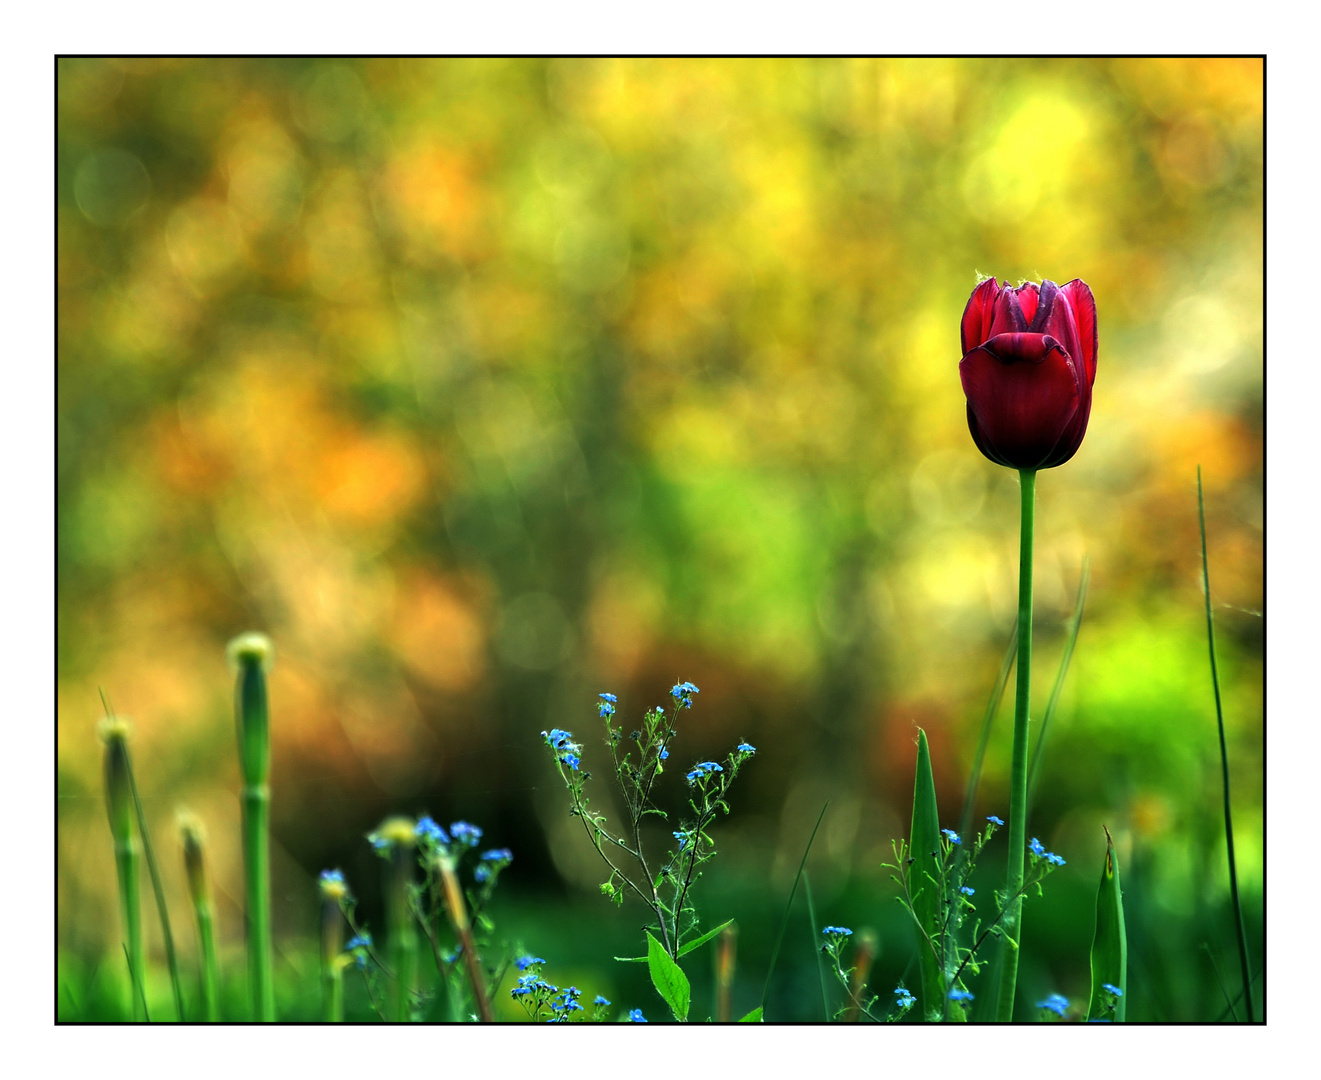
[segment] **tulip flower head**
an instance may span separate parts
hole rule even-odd
[[[1015,288],[988,278],[973,291],[962,318],[960,375],[967,402],[968,423],[975,444],[992,462],[1025,471],[1060,466],[1072,457],[1082,442],[1090,413],[1097,358],[1096,306],[1089,287],[1078,278],[1061,287],[1052,282],[1025,283]]]

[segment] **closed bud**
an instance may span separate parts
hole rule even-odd
[[[182,809],[176,816],[181,835],[185,867],[190,897],[195,906],[204,905],[208,902],[208,897],[203,849],[205,834],[201,821],[194,814]]]
[[[129,843],[132,838],[133,802],[127,742],[131,727],[126,719],[112,716],[102,720],[99,725],[99,734],[104,746],[104,783],[108,816],[112,836],[117,843]]]
[[[236,672],[235,708],[240,762],[245,785],[265,785],[269,772],[269,714],[266,679],[273,662],[273,646],[267,635],[249,631],[231,640],[227,648],[228,657]]]

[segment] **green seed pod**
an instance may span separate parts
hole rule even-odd
[[[245,784],[260,785],[267,783],[270,760],[269,737],[269,714],[266,679],[273,662],[273,645],[266,635],[250,631],[235,638],[227,646],[227,654],[237,674],[235,697],[235,709],[240,763]]]
[[[99,724],[99,734],[105,748],[104,759],[104,782],[108,817],[113,838],[118,843],[127,844],[131,842],[134,812],[127,741],[131,730],[128,721],[119,717],[106,717]]]
[[[205,834],[201,821],[188,811],[182,810],[177,813],[177,821],[181,836],[186,874],[190,897],[195,906],[209,903],[203,848]]]

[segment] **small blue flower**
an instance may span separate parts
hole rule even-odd
[[[960,892],[965,895],[970,896],[975,895],[975,889],[971,887],[965,885],[960,887]]]
[[[667,748],[662,748],[659,755],[659,759],[662,761],[667,760],[670,755]]]
[[[533,965],[545,963],[546,959],[528,954],[517,958],[515,964],[519,971],[524,971]]]
[[[1116,997],[1120,997],[1123,996],[1123,990],[1112,984],[1106,983],[1102,983],[1102,989]]]
[[[598,704],[599,717],[604,718],[608,718],[614,714],[616,710],[614,705],[607,701],[603,701]]]
[[[493,849],[483,853],[480,857],[481,860],[490,862],[497,861],[511,862],[513,858],[512,852],[507,848]]]
[[[948,996],[950,1001],[959,1002],[966,1002],[974,1000],[974,996],[971,992],[956,987],[950,990]]]
[[[630,1022],[641,1023],[645,1023],[647,1022],[640,1009],[634,1009],[629,1012],[628,1019]]]
[[[989,815],[986,820],[989,822],[998,826],[1002,826],[1005,824],[1002,819],[995,815]]]
[[[675,831],[671,834],[679,841],[679,849],[682,853],[689,841],[689,837],[688,833],[681,831]]]
[[[324,870],[320,873],[319,880],[324,883],[331,884],[345,884],[342,871],[335,869],[333,870]]]
[[[570,753],[565,753],[560,756],[559,760],[564,764],[568,765],[573,770],[578,770],[580,765],[580,759],[577,755]]]
[[[831,926],[825,926],[822,931],[823,935],[830,936],[850,936],[854,933],[850,928]]]
[[[363,934],[355,936],[347,942],[344,948],[347,953],[358,948],[367,948],[371,946],[372,942],[371,935],[365,932]]]
[[[1029,846],[1030,851],[1035,855],[1040,857],[1045,855],[1046,851],[1037,838],[1033,837],[1030,841]]]
[[[691,708],[692,704],[692,695],[701,692],[692,682],[685,681],[677,684],[671,689],[671,694],[680,707]]]
[[[444,830],[429,815],[425,815],[417,821],[415,828],[415,834],[419,839],[440,844],[449,844],[449,839]]]
[[[1068,999],[1057,993],[1053,993],[1046,999],[1037,1003],[1037,1008],[1050,1011],[1062,1018],[1064,1016],[1069,1004]]]
[[[571,733],[562,729],[554,728],[549,732],[542,731],[542,734],[548,744],[555,749],[562,749],[574,745]]]
[[[946,836],[950,843],[956,845],[962,843],[957,833],[950,829],[946,828],[940,831]]]
[[[898,987],[893,991],[896,995],[896,1005],[901,1008],[911,1008],[915,1003],[915,999],[909,990],[903,987]]]
[[[1057,866],[1064,866],[1066,861],[1060,856],[1051,852],[1047,852],[1044,856],[1045,861]]]
[[[757,748],[745,742],[741,742],[735,749],[740,753],[755,754]]]
[[[593,1004],[598,1007],[608,1007],[612,1002],[599,994],[594,999]]]
[[[483,834],[480,828],[463,821],[452,823],[450,833],[454,843],[469,848],[476,847]]]
[[[598,697],[612,704],[617,703],[617,699],[616,695],[609,693],[600,693]]]
[[[701,762],[696,765],[692,771],[687,774],[687,779],[690,785],[700,778],[715,772],[724,772],[723,767],[717,763],[713,762]]]

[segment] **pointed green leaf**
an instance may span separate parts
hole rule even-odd
[[[739,1022],[762,1022],[763,1011],[761,1006],[758,1006],[742,1018]]]
[[[678,954],[681,958],[713,938],[728,926],[732,924],[734,920],[730,919],[696,938],[680,946]]]
[[[649,961],[647,957],[620,957],[616,956],[613,959],[620,962],[645,963]]]
[[[1107,847],[1097,898],[1095,934],[1091,950],[1091,997],[1087,1019],[1109,1018],[1106,1004],[1110,995],[1102,989],[1103,984],[1111,984],[1122,991],[1115,1005],[1113,1020],[1123,1022],[1126,1016],[1126,973],[1127,959],[1126,936],[1118,862],[1112,838],[1106,828]]]
[[[687,977],[658,941],[648,931],[648,961],[651,978],[654,986],[670,1008],[675,1019],[686,1022],[690,1001],[690,985]]]
[[[919,728],[919,735],[910,842],[912,864],[908,867],[913,914],[918,924],[918,949],[924,1012],[928,1019],[943,1014],[945,991],[942,959],[939,950],[942,899],[939,888],[940,836],[938,812],[928,742],[924,731]]]

